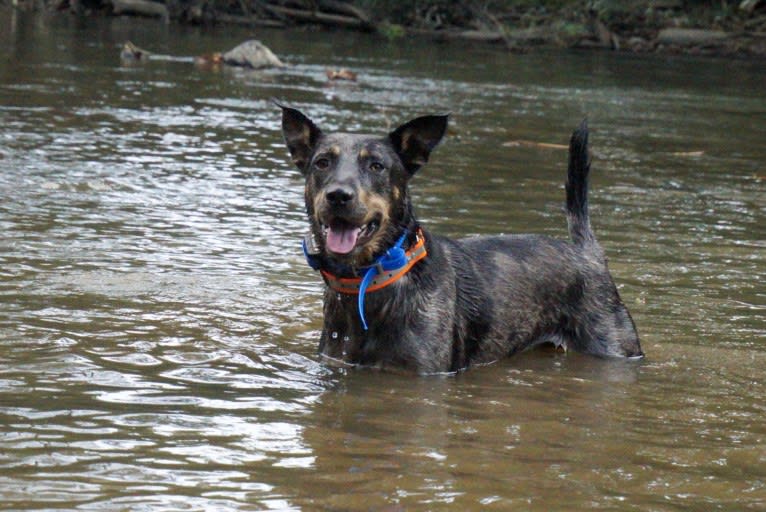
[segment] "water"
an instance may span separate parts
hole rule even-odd
[[[764,510],[766,506],[766,346],[765,237],[766,68],[758,62],[562,52],[511,55],[489,48],[387,42],[343,33],[257,31],[260,38],[293,66],[284,72],[195,69],[190,56],[232,47],[250,36],[245,29],[202,30],[127,19],[26,18],[0,10],[0,507],[21,510],[653,510]],[[431,229],[454,236],[534,231],[564,238],[563,195],[564,151],[534,143],[565,144],[572,128],[587,115],[593,132],[592,220],[620,289],[637,323],[647,357],[641,364],[603,361],[579,355],[533,352],[454,376],[421,377],[332,368],[315,355],[321,311],[319,278],[303,262],[298,243],[305,229],[300,173],[288,165],[273,97],[303,109],[327,129],[382,131],[417,114],[452,111],[449,137],[413,182],[418,214]],[[126,39],[172,57],[130,67],[119,64],[119,46]],[[326,67],[348,67],[360,74],[358,84],[326,84]]]

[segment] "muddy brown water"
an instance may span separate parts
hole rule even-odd
[[[0,11],[0,503],[0,507],[21,510],[628,510],[655,511],[766,510],[766,226],[766,66],[740,61],[565,52],[513,55],[491,49],[380,40],[346,33],[258,31],[257,36],[293,66],[283,72],[195,69],[190,56],[230,48],[252,35],[243,29],[189,29],[127,19],[27,18]],[[302,261],[299,242],[305,228],[300,174],[288,165],[272,96],[300,107],[329,129],[377,131],[421,113],[452,111],[451,134],[412,184],[419,216],[431,229],[455,236],[524,231],[566,237],[562,208],[565,153],[557,147],[584,116],[590,118],[594,159],[591,199],[594,229],[606,249],[618,286],[638,325],[647,358],[639,363],[599,360],[575,354],[533,352],[457,375],[411,376],[333,368],[315,356],[321,310],[319,278]],[[119,46],[125,40],[176,57],[128,67],[119,63]],[[357,84],[326,84],[327,67],[347,67],[360,75]]]

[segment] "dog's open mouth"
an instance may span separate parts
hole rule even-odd
[[[349,254],[356,246],[361,246],[368,242],[379,228],[380,224],[378,220],[373,220],[360,226],[357,226],[345,220],[336,219],[327,224],[322,224],[322,230],[325,240],[325,245],[328,250],[336,254]]]

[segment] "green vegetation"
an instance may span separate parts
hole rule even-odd
[[[380,27],[380,33],[387,38],[392,40],[396,39],[400,39],[406,36],[406,29],[401,25],[394,23],[383,23]]]

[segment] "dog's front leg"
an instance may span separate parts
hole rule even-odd
[[[343,354],[342,345],[332,338],[330,333],[330,329],[325,325],[322,330],[319,342],[319,353],[327,357],[334,359],[342,360]]]
[[[362,346],[364,345],[365,335],[361,328],[356,310],[356,303],[355,296],[338,294],[328,288],[325,294],[324,307],[324,321],[319,344],[319,353],[330,358],[352,364],[360,364],[362,360]]]

